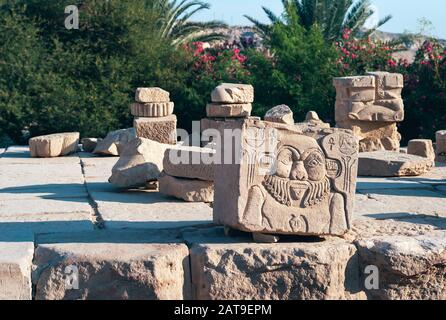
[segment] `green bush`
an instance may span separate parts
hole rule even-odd
[[[7,136],[18,143],[26,143],[28,136],[64,131],[80,131],[83,136],[103,136],[110,130],[131,126],[131,118],[128,107],[133,98],[135,88],[139,86],[164,86],[168,89],[184,87],[186,72],[180,68],[165,68],[169,65],[181,66],[181,58],[173,48],[159,39],[154,23],[154,12],[145,0],[113,0],[105,2],[98,0],[75,1],[71,0],[59,1],[33,0],[21,1],[4,1],[0,9],[0,72],[2,76],[0,82],[0,136]],[[64,26],[64,7],[74,2],[80,9],[80,30],[67,30]]]
[[[262,116],[270,108],[279,104],[288,104],[295,114],[295,119],[299,121],[303,120],[307,112],[311,110],[317,111],[326,120],[332,119],[335,93],[331,77],[336,76],[337,68],[336,64],[337,56],[335,49],[331,44],[327,44],[323,37],[322,32],[316,27],[307,30],[299,24],[289,25],[277,24],[271,32],[271,39],[268,44],[273,55],[269,56],[259,52],[251,51],[248,55],[248,69],[251,73],[256,91],[255,113]]]

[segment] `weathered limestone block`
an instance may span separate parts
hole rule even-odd
[[[364,270],[368,266],[372,265],[377,267],[379,272],[379,287],[374,290],[365,290],[370,299],[389,300],[446,300],[446,294],[446,245],[446,231],[434,231],[428,234],[415,236],[391,235],[377,236],[360,240],[356,242],[360,259],[360,270]]]
[[[138,88],[136,91],[135,97],[135,101],[139,102],[140,103],[160,103],[169,102],[170,100],[170,93],[160,88],[154,87],[150,88]]]
[[[359,158],[359,170],[358,174],[361,176],[388,177],[411,176],[416,176],[421,175],[430,171],[434,165],[434,162],[430,159],[408,154],[403,154],[399,152],[381,151],[373,152],[360,153]]]
[[[34,244],[31,240],[27,242],[0,242],[0,300],[32,300],[31,275],[31,267],[34,250]]]
[[[214,181],[214,165],[213,158],[215,151],[208,149],[191,148],[190,150],[167,149],[164,156],[163,166],[165,173],[174,177],[196,179],[207,181]]]
[[[282,123],[291,125],[294,124],[293,112],[292,111],[287,105],[279,105],[269,110],[265,115],[264,120],[270,122]]]
[[[305,121],[301,123],[296,123],[296,127],[300,130],[305,133],[308,132],[317,131],[322,129],[326,129],[330,128],[330,124],[329,123],[325,123],[321,120],[320,119],[318,115],[315,111],[311,111],[307,113]]]
[[[155,141],[141,138],[137,138],[128,143],[121,153],[121,155],[118,161],[113,168],[109,182],[118,187],[123,188],[135,188],[144,186],[149,181],[157,180],[163,170],[163,160],[165,151],[172,146],[166,144],[162,144]]]
[[[63,244],[44,244],[37,247],[34,260],[33,283],[36,287],[35,296],[36,300],[179,300],[186,298],[190,286],[188,279],[188,248],[182,244],[132,244],[110,243],[65,243]],[[78,283],[67,281],[68,275],[78,274]],[[78,285],[78,289],[71,290],[68,284]]]
[[[319,300],[352,299],[358,291],[359,283],[358,263],[355,246],[340,239],[332,239],[318,243],[298,243],[256,244],[243,242],[233,243],[223,238],[218,241],[210,242],[203,241],[192,246],[190,253],[194,298],[200,300]]]
[[[138,117],[165,117],[173,114],[174,108],[174,102],[153,102],[151,103],[132,103],[130,107],[132,115]]]
[[[78,147],[80,134],[77,131],[72,133],[61,133],[42,136],[31,138],[29,141],[30,152],[32,157],[49,158],[54,157],[65,156],[70,154],[76,152]]]
[[[134,121],[134,127],[136,130],[136,134],[139,138],[143,138],[152,140],[157,142],[174,145],[177,141],[177,134],[176,130],[177,122],[177,117],[174,115],[169,115],[171,116],[152,118],[136,118]]]
[[[419,156],[424,158],[428,158],[430,160],[434,162],[435,160],[435,152],[433,146],[432,140],[424,139],[415,139],[410,141],[409,140],[407,153],[410,154]]]
[[[438,131],[436,134],[436,161],[439,162],[446,162],[446,130],[441,130],[443,131]]]
[[[314,133],[311,137],[304,134],[293,126],[273,123],[252,119],[248,119],[220,125],[220,130],[234,129],[235,145],[225,139],[222,131],[222,145],[217,148],[217,155],[220,151],[225,157],[224,164],[215,166],[215,187],[214,222],[244,231],[277,234],[318,235],[343,235],[349,230],[351,225],[357,170],[358,143],[356,138],[347,131],[339,129],[325,129]],[[226,159],[231,152],[226,148],[234,148],[233,159]]]
[[[252,104],[220,104],[212,103],[207,105],[206,109],[207,117],[226,118],[246,117],[250,116],[252,109]]]
[[[162,194],[175,197],[176,198],[181,199],[187,202],[213,202],[214,198],[214,185],[212,181],[206,181],[194,179],[188,179],[173,177],[166,174],[162,174],[159,179],[159,190]]]
[[[119,156],[125,146],[131,141],[136,138],[136,131],[132,128],[127,129],[123,129],[115,131],[108,133],[106,137],[102,140],[98,142],[96,147],[93,152],[94,154],[103,155],[115,156]]]
[[[215,103],[226,104],[250,104],[254,102],[254,89],[252,85],[240,84],[233,84],[223,83],[214,89],[211,95],[211,101]]]
[[[98,142],[102,141],[102,139],[94,138],[84,138],[81,140],[82,148],[85,152],[89,152],[92,153],[96,147]]]
[[[338,127],[353,130],[355,135],[361,140],[360,151],[365,152],[384,150],[395,151],[399,149],[401,137],[398,132],[395,124],[404,120],[404,105],[401,95],[403,84],[403,76],[400,74],[393,74],[386,72],[372,72],[364,76],[339,78],[335,78],[334,82],[337,92],[335,111],[336,122]]]
[[[386,150],[391,151],[398,151],[400,147],[401,136],[398,130],[396,123],[374,122],[347,121],[343,122],[337,122],[337,127],[348,129],[353,131],[354,135],[360,139],[359,148],[361,152],[369,152]]]

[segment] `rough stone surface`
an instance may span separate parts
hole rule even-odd
[[[313,111],[311,111],[307,113],[305,121],[301,123],[296,123],[296,127],[300,130],[305,133],[308,133],[316,131],[323,129],[327,129],[331,127],[329,123],[325,123],[321,120],[320,119],[317,113]]]
[[[204,300],[299,300],[348,299],[357,292],[359,272],[355,246],[340,239],[330,239],[326,241],[317,243],[291,243],[269,244],[256,244],[248,242],[244,239],[231,240],[230,238],[208,236],[197,241],[189,240],[193,245],[190,252],[194,298]]]
[[[145,185],[147,181],[157,180],[163,169],[163,160],[165,152],[170,145],[162,144],[152,140],[142,138],[138,138],[130,142],[122,151],[119,160],[112,169],[112,174],[109,180],[109,182],[118,187],[123,188],[137,188]]]
[[[242,231],[279,234],[322,235],[344,235],[351,226],[356,179],[358,147],[357,139],[347,132],[339,129],[327,129],[316,132],[311,137],[303,134],[293,126],[249,119],[243,121],[222,124],[221,133],[228,125],[233,129],[238,129],[241,136],[235,139],[242,145],[236,145],[233,159],[215,167],[215,189],[214,222]],[[220,145],[216,153],[228,154]],[[229,145],[222,138],[222,146]]]
[[[435,160],[435,152],[434,150],[432,141],[427,139],[417,139],[409,141],[407,152],[409,154],[416,155],[424,158],[428,158],[430,160],[434,162]]]
[[[42,136],[31,138],[29,141],[30,152],[32,157],[49,158],[54,157],[65,156],[70,154],[76,152],[78,147],[79,141],[79,132],[74,132],[72,133],[61,133]]]
[[[165,173],[171,176],[176,177],[202,180],[207,181],[214,181],[214,166],[212,158],[215,153],[213,150],[204,148],[196,150],[192,148],[189,150],[168,149],[165,153],[163,162],[163,166]]]
[[[189,270],[188,249],[184,244],[142,244],[92,243],[86,244],[70,243],[68,244],[49,244],[39,245],[36,250],[34,262],[33,282],[36,287],[35,299],[40,300],[128,300],[132,299],[141,300],[180,300],[187,297],[190,285],[188,277]],[[67,273],[71,274],[74,265],[78,272],[79,289],[71,290],[66,283]]]
[[[153,103],[133,103],[130,107],[132,115],[138,117],[163,117],[168,116],[173,114],[174,108],[174,102],[155,102]]]
[[[193,179],[176,178],[166,174],[163,174],[159,179],[159,189],[160,193],[180,199],[181,199],[187,202],[213,202],[214,198],[214,186],[213,182]]]
[[[250,116],[252,109],[252,104],[222,104],[212,103],[207,105],[206,109],[207,117],[228,118],[235,117],[233,118],[242,117],[246,117]]]
[[[34,250],[34,245],[32,241],[28,241],[24,242],[0,242],[0,300],[32,300],[31,275],[31,266]]]
[[[94,154],[114,156],[119,156],[122,150],[125,146],[127,144],[131,141],[136,138],[136,131],[132,128],[124,129],[111,132],[101,141],[98,141],[97,145],[93,152]]]
[[[387,236],[378,236],[357,241],[357,245],[362,269],[369,265],[375,265],[379,271],[379,289],[365,291],[370,299],[397,300],[446,300],[446,279],[444,275],[446,271],[446,231],[437,231],[429,234],[413,237],[393,235]]]
[[[143,138],[152,140],[161,143],[170,144],[174,145],[177,141],[177,134],[176,130],[177,122],[177,117],[174,115],[169,115],[171,116],[152,118],[136,118],[134,121],[134,128],[136,129],[136,133],[139,138]]]
[[[233,84],[223,83],[214,89],[211,95],[212,102],[216,103],[233,104],[249,104],[254,102],[254,90],[253,86],[244,84]]]
[[[446,130],[441,130],[443,131],[438,131],[436,134],[436,161],[441,162],[446,162]]]
[[[387,177],[408,176],[417,176],[428,172],[434,165],[433,161],[428,159],[413,155],[406,154],[402,154],[398,152],[384,151],[377,151],[375,152],[360,153],[359,158],[359,175],[362,176]]]
[[[135,96],[135,100],[140,103],[160,103],[169,102],[170,100],[170,93],[160,88],[154,87],[150,88],[137,88]]]
[[[393,74],[385,72],[372,72],[364,76],[340,78],[334,78],[334,84],[337,91],[337,95],[335,109],[337,127],[352,130],[357,137],[361,139],[360,146],[360,152],[366,152],[385,150],[395,151],[399,150],[401,137],[397,130],[396,123],[404,120],[404,105],[401,97],[401,93],[403,86],[403,76],[399,74]]]
[[[83,138],[81,141],[83,151],[86,152],[92,153],[96,147],[98,142],[102,141],[102,139],[94,138]]]
[[[293,113],[291,109],[286,105],[279,105],[269,110],[265,115],[264,120],[270,122],[283,123],[292,125],[294,122]]]
[[[398,151],[400,147],[401,136],[395,123],[371,122],[363,122],[351,120],[352,121],[340,121],[336,123],[338,127],[352,130],[354,135],[360,139],[360,152],[366,152],[381,151],[385,150],[390,151]]]

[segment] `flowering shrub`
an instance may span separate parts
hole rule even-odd
[[[356,39],[351,37],[351,31],[347,28],[343,33],[342,39],[334,44],[339,54],[339,58],[337,61],[340,71],[339,71],[342,76],[357,75],[363,74],[368,71],[380,70],[382,71],[394,69],[398,66],[398,62],[391,56],[395,49],[385,43],[380,41],[373,41],[370,37],[362,39]]]
[[[446,50],[441,44],[433,40],[425,42],[418,51],[416,55],[415,60],[412,64],[408,64],[407,61],[400,61],[397,67],[397,71],[405,74],[405,87],[403,91],[403,96],[405,104],[406,116],[405,120],[401,125],[404,139],[409,140],[413,138],[427,138],[434,139],[436,131],[446,129]]]

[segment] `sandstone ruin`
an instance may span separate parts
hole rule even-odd
[[[436,161],[439,162],[446,162],[446,130],[441,130],[443,131],[438,131],[436,134]]]
[[[80,132],[74,132],[72,133],[61,133],[42,136],[35,137],[30,139],[29,142],[30,152],[32,157],[49,158],[69,155],[70,154],[76,152],[78,147],[79,141]]]
[[[174,145],[177,141],[177,134],[176,130],[177,122],[177,117],[173,114],[174,108],[174,103],[170,101],[170,93],[160,88],[138,88],[136,91],[135,98],[136,102],[130,105],[131,113],[135,118],[134,123],[134,127],[136,131],[136,135],[141,138],[149,139],[161,143]]]
[[[240,136],[236,138],[240,144],[241,150],[235,152],[233,161],[215,166],[215,187],[214,218],[215,222],[232,228],[253,233],[311,235],[344,235],[351,227],[357,169],[358,141],[348,130],[338,129],[327,129],[316,132],[311,136],[305,135],[293,126],[273,123],[248,118],[233,122],[220,123],[220,132],[226,129],[238,130]],[[217,152],[228,153],[228,142],[223,139],[222,148],[217,148]]]
[[[395,74],[384,72],[371,72],[364,76],[334,78],[334,85],[337,91],[335,110],[336,125],[341,128],[351,129],[360,140],[360,152],[367,152],[385,150],[394,151],[398,151],[400,146],[401,136],[398,132],[396,124],[404,120],[404,105],[401,96],[403,85],[403,76],[400,74]]]
[[[254,100],[254,90],[251,85],[237,84],[230,84],[224,83],[214,89],[214,90],[211,94],[211,99],[212,103],[208,104],[206,108],[208,118],[237,118],[250,116],[252,109],[252,103]]]

